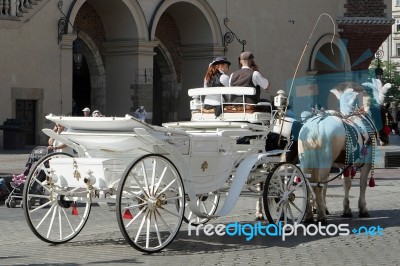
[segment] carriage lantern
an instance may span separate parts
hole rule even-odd
[[[274,97],[274,103],[275,107],[279,110],[283,110],[287,105],[287,98],[286,94],[283,90],[279,90],[277,93],[278,95]]]

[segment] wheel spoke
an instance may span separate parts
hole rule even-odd
[[[144,181],[146,190],[147,188],[147,192],[148,194],[146,195],[150,196],[151,192],[150,193],[148,184],[147,179],[147,175],[146,168],[143,160],[141,164],[142,165],[142,169],[144,178],[143,177]]]
[[[290,204],[300,212],[301,212],[301,210],[293,201],[289,201]]]
[[[47,238],[49,238],[50,233],[54,223],[54,220],[58,207],[56,204],[55,207],[52,212],[53,212],[51,219],[50,224],[48,229]]]

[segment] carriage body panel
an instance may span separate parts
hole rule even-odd
[[[61,187],[67,187],[88,188],[90,185],[93,188],[102,190],[112,188],[117,188],[120,178],[126,167],[125,163],[123,161],[115,159],[99,158],[55,158],[49,162],[52,171],[51,176],[55,184]]]

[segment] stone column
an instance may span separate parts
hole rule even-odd
[[[112,115],[116,115],[120,116],[129,113],[134,112],[139,105],[144,105],[148,113],[149,122],[151,122],[152,110],[152,101],[153,97],[152,86],[153,82],[152,78],[153,64],[154,48],[158,42],[152,42],[133,40],[127,40],[125,41],[111,41],[104,43],[106,51],[105,59],[106,63],[106,95],[107,99],[106,104],[108,113]]]
[[[223,47],[208,46],[190,45],[186,45],[181,47],[182,61],[182,86],[180,98],[181,99],[180,106],[180,120],[191,120],[190,105],[189,107],[191,98],[188,95],[188,89],[194,88],[203,87],[204,83],[204,76],[209,65],[215,55],[223,55]]]
[[[60,46],[60,83],[59,88],[53,88],[59,92],[59,97],[55,102],[55,104],[58,104],[51,109],[60,114],[67,115],[71,113],[72,109],[72,92],[73,84],[72,80],[73,72],[73,54],[73,41],[77,38],[76,34],[64,34],[59,44]]]

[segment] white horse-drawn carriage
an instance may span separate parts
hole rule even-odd
[[[189,90],[189,95],[193,97],[191,121],[165,123],[162,127],[146,124],[130,116],[120,117],[70,117],[50,115],[46,119],[65,126],[68,130],[58,135],[50,129],[43,129],[44,133],[70,146],[78,153],[74,156],[64,153],[53,153],[43,158],[33,167],[25,185],[23,201],[25,217],[33,233],[43,241],[56,244],[67,242],[79,234],[88,219],[92,203],[114,209],[121,232],[129,244],[138,250],[150,253],[162,250],[175,238],[183,220],[196,225],[229,213],[244,190],[251,191],[255,198],[263,197],[265,216],[273,223],[300,223],[304,216],[310,186],[300,169],[295,165],[285,162],[278,163],[276,157],[286,151],[280,150],[265,152],[265,141],[274,126],[280,131],[279,123],[282,122],[268,103],[255,105],[238,104],[229,110],[225,109],[219,117],[204,111],[201,97],[208,94],[230,94],[251,95],[255,93],[255,88],[205,88]],[[259,106],[268,108],[268,112],[257,112]],[[249,140],[243,144],[239,141],[245,136]],[[222,193],[226,200],[219,204]]]

